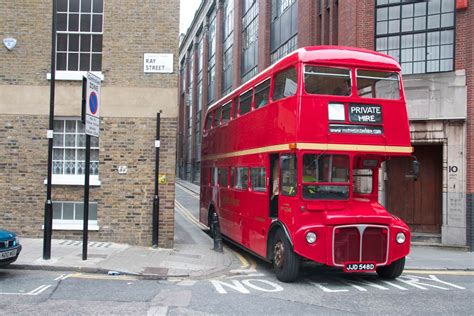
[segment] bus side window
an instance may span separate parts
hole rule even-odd
[[[215,112],[214,118],[214,122],[213,126],[216,127],[220,125],[220,120],[222,109],[222,107],[219,107]]]
[[[273,95],[272,99],[277,100],[291,96],[296,95],[297,85],[297,75],[296,68],[292,67],[281,72],[275,75]]]
[[[240,115],[243,115],[249,112],[251,108],[252,100],[252,90],[250,90],[246,92],[239,97],[239,101]]]
[[[238,104],[239,106],[238,98],[235,98],[233,101],[233,111],[232,115],[233,119],[236,119],[237,118],[238,110]]]
[[[230,120],[231,108],[232,103],[230,102],[223,106],[222,115],[222,125]]]
[[[248,188],[248,168],[238,167],[237,168],[233,168],[235,173],[233,177],[233,181],[231,182],[231,186],[232,188],[244,190]]]
[[[296,196],[297,171],[297,160],[295,154],[284,154],[280,156],[280,191],[281,195],[290,196]]]
[[[214,112],[209,112],[206,118],[205,129],[206,130],[210,129],[212,125],[213,117]]]
[[[253,191],[264,192],[266,191],[266,172],[265,168],[261,167],[259,168],[251,168],[250,170],[251,186]]]
[[[269,100],[270,84],[270,79],[267,79],[267,80],[255,87],[255,109],[261,108],[262,107],[268,104]]]
[[[222,187],[227,187],[228,183],[228,169],[226,168],[220,168],[218,169],[219,185]]]

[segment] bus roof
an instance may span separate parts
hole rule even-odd
[[[259,82],[275,71],[283,70],[288,66],[300,61],[306,63],[319,63],[330,66],[351,67],[362,67],[393,71],[400,71],[401,67],[395,59],[388,55],[370,50],[360,48],[344,46],[308,46],[296,50],[282,58],[235,89],[230,93],[224,96],[219,100],[215,102],[208,108],[208,112],[214,109],[218,105],[229,100],[251,88],[254,84]]]

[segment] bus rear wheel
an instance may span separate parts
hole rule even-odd
[[[386,266],[378,267],[376,270],[377,274],[382,278],[387,279],[394,279],[400,276],[402,273],[404,269],[405,263],[405,257],[391,263],[390,265]]]
[[[280,228],[276,233],[273,242],[273,258],[272,256],[273,265],[277,279],[283,282],[293,282],[297,278],[300,264],[300,260],[298,256],[293,251],[290,243],[283,231]]]

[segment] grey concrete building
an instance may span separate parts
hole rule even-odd
[[[474,197],[474,164],[473,137],[474,133],[473,56],[473,41],[470,35],[474,30],[473,5],[467,1],[445,0],[370,0],[364,1],[342,0],[274,0],[270,1],[258,0],[233,1],[229,0],[203,0],[191,26],[183,38],[179,52],[180,84],[179,91],[178,176],[199,183],[200,171],[200,139],[203,116],[208,106],[284,55],[299,47],[314,45],[336,45],[360,47],[379,51],[390,55],[401,63],[411,129],[411,136],[416,155],[421,164],[421,175],[418,182],[406,177],[411,161],[404,159],[392,159],[385,164],[380,189],[381,203],[409,224],[416,239],[446,245],[467,246],[474,250]]]

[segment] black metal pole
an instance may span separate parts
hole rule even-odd
[[[157,114],[157,121],[155,147],[156,151],[155,164],[155,188],[153,204],[153,215],[152,213],[153,218],[152,225],[153,225],[152,230],[152,247],[157,249],[158,245],[158,236],[159,232],[158,228],[159,224],[159,178],[158,180],[159,174],[159,165],[160,143],[160,122],[161,120],[160,115],[160,111]]]
[[[83,220],[83,245],[82,260],[87,260],[87,254],[88,234],[88,230],[89,208],[89,188],[90,166],[90,148],[91,136],[86,134],[86,141],[85,164],[85,175],[84,198],[84,204],[83,211],[84,209]]]
[[[51,71],[50,94],[50,102],[49,125],[47,137],[48,137],[48,163],[47,186],[47,192],[45,205],[44,224],[43,254],[43,260],[49,260],[51,256],[51,248],[52,226],[53,209],[51,196],[52,174],[52,164],[53,142],[54,118],[55,84],[56,58],[56,0],[53,0],[52,17],[52,37],[51,60]]]

